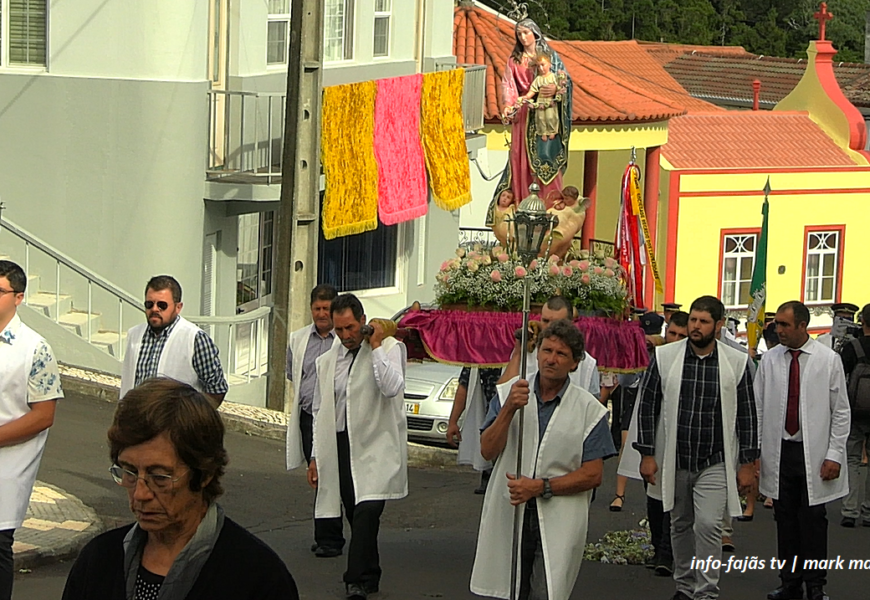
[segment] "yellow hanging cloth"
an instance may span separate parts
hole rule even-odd
[[[421,112],[421,129],[429,182],[435,203],[444,210],[455,210],[471,201],[471,188],[469,162],[466,148],[462,104],[465,70],[458,68],[450,70],[424,74],[423,80]]]
[[[328,87],[323,90],[321,153],[326,185],[322,211],[322,228],[326,239],[356,234],[377,229],[378,183],[378,167],[374,152],[374,121],[377,86],[375,80],[359,83]]]

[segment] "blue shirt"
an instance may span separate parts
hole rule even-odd
[[[618,455],[609,429],[607,415],[604,415],[591,431],[584,442],[582,462],[599,459],[605,459]],[[569,378],[560,391],[552,400],[544,403],[541,399],[539,375],[535,375],[533,387],[538,409],[539,444],[556,409],[570,384]],[[481,432],[490,427],[497,417],[502,407],[498,393],[490,401],[488,413],[481,428]]]

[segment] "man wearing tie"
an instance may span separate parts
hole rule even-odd
[[[778,558],[787,565],[780,570],[781,586],[767,595],[770,600],[802,599],[805,585],[808,600],[825,600],[826,570],[811,561],[827,560],[827,522],[825,504],[848,493],[847,477],[840,472],[846,458],[846,442],[850,429],[850,409],[842,363],[838,354],[808,336],[809,311],[803,303],[792,301],[780,306],[775,316],[776,332],[781,343],[763,355],[754,384],[761,451],[760,493],[773,499],[777,526]]]

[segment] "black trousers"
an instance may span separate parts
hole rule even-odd
[[[808,498],[808,487],[804,463],[803,443],[783,441],[780,462],[779,499],[774,501],[775,520],[777,525],[778,558],[786,561],[786,566],[779,572],[783,585],[798,587],[803,582],[808,588],[825,586],[826,580],[826,569],[804,569],[804,560],[825,560],[827,556],[827,521],[825,504],[810,506]]]
[[[650,531],[651,542],[655,550],[655,557],[666,562],[673,560],[670,532],[670,513],[663,510],[663,502],[647,495],[647,502],[648,524]],[[645,490],[647,485],[644,481]]]
[[[318,546],[329,549],[343,549],[344,543],[342,518],[330,518],[314,519],[314,536],[315,542]],[[313,441],[313,418],[312,414],[300,408],[300,418],[299,422],[304,455],[307,463],[311,460]]]
[[[348,554],[347,569],[344,575],[344,581],[348,584],[360,584],[370,591],[378,589],[381,572],[379,564],[378,537],[381,515],[385,506],[385,501],[368,501],[356,503],[350,463],[350,450],[347,432],[337,433],[340,488],[340,492],[345,514],[351,528],[351,536]]]
[[[13,552],[12,548],[14,535],[14,530],[0,530],[0,600],[11,600],[14,576],[13,561]]]
[[[521,535],[520,582],[519,600],[547,600],[548,594],[539,519],[535,499],[526,503]]]

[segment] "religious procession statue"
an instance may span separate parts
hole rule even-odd
[[[507,61],[502,81],[503,121],[511,126],[511,143],[507,165],[497,186],[487,216],[486,225],[496,229],[510,211],[510,206],[501,206],[506,190],[512,194],[514,207],[527,196],[530,184],[537,183],[541,189],[541,197],[549,209],[562,191],[562,176],[567,167],[569,138],[571,129],[573,83],[559,55],[549,46],[537,24],[531,19],[518,20],[515,30],[515,46]]]

